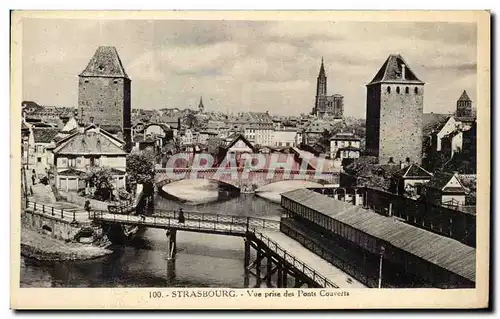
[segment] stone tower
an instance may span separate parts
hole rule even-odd
[[[204,107],[201,95],[200,97],[200,100],[198,108],[199,112],[199,113],[203,113],[204,111]]]
[[[464,90],[462,94],[458,100],[457,99],[456,112],[456,116],[459,117],[471,117],[472,115],[472,102],[468,95],[466,91]]]
[[[117,51],[115,47],[99,46],[85,69],[79,76],[79,87],[78,104],[80,121],[86,124],[93,122],[100,125],[104,129],[114,133],[121,134],[128,146],[131,141],[131,81],[125,71]]]
[[[424,82],[420,81],[400,54],[389,56],[371,82],[367,84],[366,142],[366,149],[369,154],[377,156],[380,164],[385,164],[391,161],[395,163],[404,162],[408,159],[420,165],[422,156],[422,136],[423,116]]]

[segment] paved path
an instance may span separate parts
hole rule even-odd
[[[316,271],[317,272],[325,277],[340,288],[366,288],[366,286],[356,280],[338,268],[323,259],[303,246],[297,241],[280,232],[276,232],[265,230],[260,230],[262,234],[275,242],[288,252],[293,256]]]

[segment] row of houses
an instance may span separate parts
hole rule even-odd
[[[55,180],[55,185],[58,189],[66,191],[76,191],[85,187],[84,175],[93,168],[108,167],[112,176],[112,182],[116,189],[126,188],[126,158],[128,154],[125,150],[125,142],[117,136],[101,128],[97,125],[91,124],[85,127],[78,124],[73,118],[65,124],[63,129],[22,121],[22,163],[27,170],[34,171],[39,177],[53,173]]]

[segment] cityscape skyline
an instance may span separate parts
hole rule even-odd
[[[374,76],[389,54],[400,53],[412,68],[426,84],[426,95],[424,101],[424,112],[447,113],[452,112],[461,93],[467,89],[475,107],[476,95],[476,31],[474,24],[454,23],[345,22],[307,22],[209,21],[81,20],[27,19],[25,23],[23,51],[23,100],[31,100],[44,105],[78,106],[77,75],[84,69],[89,58],[99,45],[111,45],[116,47],[126,70],[132,80],[132,108],[152,109],[169,108],[196,108],[201,95],[204,99],[206,111],[234,112],[253,111],[292,115],[307,114],[314,105],[316,79],[323,56],[329,91],[341,94],[345,97],[345,116],[366,117],[366,85]]]

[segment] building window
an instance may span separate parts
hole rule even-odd
[[[409,92],[409,87],[406,87],[405,89],[405,93],[408,94]]]
[[[400,86],[396,87],[396,93],[399,94],[400,92],[400,87],[398,87]]]
[[[387,88],[387,93],[391,93],[391,88],[389,85]]]
[[[41,163],[42,159],[41,157],[37,157],[37,162],[40,163]]]
[[[415,87],[414,91],[416,95],[417,94],[419,93],[418,88],[419,87]]]

